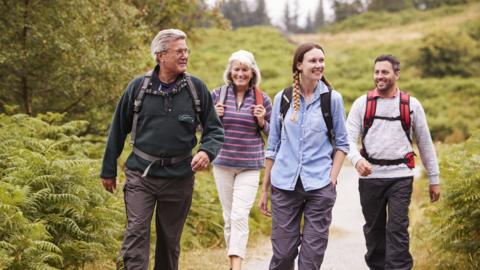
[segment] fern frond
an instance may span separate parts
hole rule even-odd
[[[54,185],[57,183],[61,182],[61,178],[57,175],[53,175],[49,174],[51,175],[43,175],[37,176],[27,181],[27,184],[38,187],[42,188],[46,188],[52,190],[54,190]]]
[[[5,241],[0,241],[0,249],[2,249],[6,250],[11,251],[15,250],[15,246]]]
[[[71,167],[80,166],[88,166],[96,164],[99,161],[88,159],[71,159],[69,160],[66,159],[62,160],[55,160],[53,163],[54,166],[58,168],[67,170]]]
[[[49,224],[50,226],[54,225],[55,228],[58,234],[59,233],[68,234],[75,238],[84,238],[88,237],[88,234],[82,230],[74,220],[70,218],[64,217],[59,217],[54,220],[52,220],[55,224]]]
[[[33,243],[34,247],[40,250],[54,253],[61,254],[62,254],[62,252],[60,248],[54,244],[50,242],[46,241],[33,241]]]

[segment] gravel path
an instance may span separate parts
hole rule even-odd
[[[364,221],[361,209],[358,191],[358,177],[354,168],[350,166],[343,166],[339,178],[339,182],[337,186],[337,199],[333,211],[332,225],[330,229],[329,242],[321,269],[324,270],[349,270],[353,269],[358,270],[368,269],[363,258],[366,251],[362,228]],[[269,262],[271,255],[271,245],[269,241],[265,241],[263,245],[255,249],[250,251],[243,268],[245,270],[264,270],[268,269]]]

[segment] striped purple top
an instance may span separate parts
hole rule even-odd
[[[224,144],[216,158],[213,162],[214,165],[237,168],[259,169],[264,167],[264,142],[262,138],[257,124],[253,115],[253,109],[255,105],[255,97],[253,88],[249,88],[245,94],[243,102],[237,111],[236,94],[232,85],[229,85],[224,105],[224,115],[221,120],[224,126],[225,132]],[[266,110],[265,121],[265,125],[262,130],[264,134],[268,136],[270,119],[272,108],[271,100],[268,95],[262,92],[263,98],[263,105]],[[218,102],[220,94],[220,87],[212,90],[212,97],[215,104]]]

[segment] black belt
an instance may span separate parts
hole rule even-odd
[[[134,154],[138,156],[143,159],[151,162],[145,170],[142,176],[145,177],[148,173],[151,167],[154,163],[159,163],[161,167],[165,166],[168,166],[177,163],[186,159],[192,156],[192,152],[184,153],[186,154],[166,158],[153,156],[144,152],[140,150],[134,146],[133,149]]]
[[[380,159],[375,159],[368,157],[365,159],[370,162],[372,164],[383,166],[396,165],[408,163],[409,159],[405,158],[396,159],[392,160]]]

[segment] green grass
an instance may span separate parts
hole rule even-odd
[[[279,32],[273,28],[265,27],[253,27],[249,28],[242,28],[232,31],[227,31],[212,29],[202,30],[204,33],[199,41],[192,45],[192,53],[190,57],[189,64],[190,71],[204,80],[209,88],[212,89],[223,84],[223,73],[226,67],[229,56],[234,52],[241,49],[251,51],[254,55],[262,75],[262,81],[261,88],[272,96],[278,91],[291,84],[291,63],[295,46],[291,43]]]
[[[352,32],[360,30],[385,28],[386,26],[395,25],[406,25],[421,21],[435,20],[441,17],[452,16],[450,15],[464,12],[467,7],[463,5],[457,6],[445,6],[431,10],[424,11],[416,9],[408,9],[397,13],[383,12],[369,12],[363,13],[357,16],[350,17],[343,21],[325,26],[321,31],[333,33],[346,32]]]

